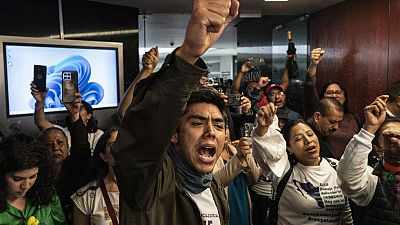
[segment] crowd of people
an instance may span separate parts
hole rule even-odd
[[[63,103],[69,113],[64,127],[50,123],[46,118],[43,106],[47,92],[40,92],[33,82],[30,90],[36,102],[33,119],[41,132],[37,139],[22,134],[0,137],[0,224],[71,224],[78,225],[101,224],[169,224],[229,225],[320,224],[400,224],[400,81],[391,82],[388,93],[384,93],[364,108],[363,118],[349,111],[347,103],[351,96],[339,81],[326,82],[319,95],[316,88],[318,67],[323,61],[324,49],[316,48],[310,52],[311,63],[304,80],[300,107],[290,104],[291,79],[283,78],[282,84],[273,83],[267,75],[261,76],[257,82],[248,84],[242,81],[246,74],[254,69],[250,59],[243,64],[231,85],[218,82],[210,84],[206,63],[200,58],[218,39],[224,30],[238,14],[239,0],[195,0],[183,44],[167,57],[160,70],[153,72],[159,60],[158,48],[154,47],[142,57],[143,68],[126,91],[116,111],[121,121],[120,127],[98,128],[93,109],[77,92],[73,103]],[[286,67],[294,66],[295,56],[290,55]],[[294,67],[284,71],[297,71]]]

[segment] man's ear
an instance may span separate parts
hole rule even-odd
[[[315,121],[313,122],[319,122],[321,118],[321,116],[322,116],[320,112],[314,112],[313,117],[312,115],[312,119]]]
[[[87,114],[88,120],[92,118],[92,114]]]
[[[178,134],[177,132],[174,132],[171,137],[170,140],[170,142],[174,144],[174,145],[178,144],[179,141]]]

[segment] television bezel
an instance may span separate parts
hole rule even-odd
[[[24,37],[12,36],[6,36],[0,35],[0,89],[4,93],[0,95],[0,107],[4,105],[3,110],[0,110],[0,125],[4,133],[8,133],[7,130],[10,130],[9,124],[14,124],[16,123],[22,126],[27,126],[23,123],[32,119],[32,125],[30,122],[28,126],[33,125],[33,118],[32,118],[34,110],[31,113],[15,115],[9,115],[8,88],[6,69],[6,59],[5,44],[25,45],[26,46],[39,46],[72,48],[115,49],[117,50],[117,92],[118,104],[122,98],[124,85],[123,73],[123,44],[118,42],[106,42],[98,41],[76,40],[55,39],[47,38]],[[115,110],[117,106],[113,107],[109,107],[95,108],[95,115],[97,119],[99,114],[104,114],[109,110]],[[55,119],[57,114],[65,115],[65,111],[56,111],[54,112],[46,112],[46,118],[49,117],[48,120]],[[33,78],[33,71],[32,73],[32,80]]]
[[[31,113],[23,113],[15,115],[10,115],[9,101],[8,82],[8,77],[6,63],[6,45],[21,46],[45,47],[64,48],[96,49],[108,49],[116,51],[116,61],[118,64],[116,68],[117,76],[116,78],[117,82],[117,105],[121,99],[123,92],[123,59],[122,61],[123,43],[111,42],[90,41],[72,40],[67,40],[44,38],[17,37],[15,36],[0,36],[0,47],[1,55],[0,72],[2,75],[4,82],[4,87],[0,87],[4,92],[4,98],[2,101],[6,103],[6,117],[9,118],[33,115],[33,109]],[[46,109],[46,114],[50,114],[64,112],[67,110],[62,108],[57,111],[47,111]],[[96,107],[95,110],[108,109],[114,109],[118,106],[105,106],[107,107]]]

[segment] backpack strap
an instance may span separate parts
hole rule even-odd
[[[116,213],[113,207],[111,202],[105,185],[103,179],[101,179],[100,186],[101,192],[102,190],[103,197],[105,201],[107,209],[107,210],[112,221],[112,224],[114,225],[118,225],[118,221],[116,215]]]
[[[271,213],[270,211],[268,222],[269,220],[269,224],[277,224],[278,218],[278,207],[280,199],[287,183],[293,171],[293,166],[294,165],[290,164],[290,168],[277,185],[276,196],[271,208]]]
[[[337,163],[326,157],[322,157],[325,159],[329,162],[330,166],[336,170],[337,166]]]

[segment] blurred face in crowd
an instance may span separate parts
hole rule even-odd
[[[335,98],[338,102],[339,101],[343,106],[346,100],[345,95],[343,90],[341,90],[340,86],[336,84],[330,84],[325,91],[324,96],[325,97]]]
[[[15,171],[6,173],[4,177],[7,193],[7,198],[11,200],[13,200],[19,198],[24,197],[26,194],[34,184],[36,182],[37,176],[39,169],[38,167],[33,167],[33,168]]]
[[[311,128],[306,124],[302,123],[298,123],[292,127],[290,134],[290,139],[289,144],[288,151],[294,154],[297,160],[302,164],[307,166],[311,166],[318,165],[320,160],[319,161],[320,148],[318,138]]]
[[[339,122],[343,120],[343,112],[341,112],[335,109],[330,109],[327,115],[323,116],[320,112],[315,112],[313,116],[314,123],[316,127],[317,130],[324,136],[329,136],[333,134],[338,128],[339,126]]]
[[[393,122],[389,122],[385,123],[380,127],[377,138],[378,145],[384,150],[385,157],[388,157],[398,161],[400,160],[400,122],[398,121],[391,121]]]
[[[174,133],[171,139],[171,142],[174,146],[178,157],[182,162],[191,167],[196,171],[204,174],[212,172],[214,166],[221,154],[223,150],[225,138],[225,122],[222,114],[218,107],[213,104],[201,102],[202,103],[195,103],[188,106],[185,113],[180,120],[177,132]]]
[[[103,161],[107,163],[108,165],[113,166],[115,165],[115,160],[111,153],[111,147],[115,141],[118,133],[117,129],[116,131],[112,132],[110,137],[107,141],[104,152],[100,153],[100,157],[104,160]]]
[[[63,134],[61,130],[51,130],[44,138],[44,145],[45,143],[47,149],[52,153],[53,159],[56,164],[58,164],[62,162],[66,159],[68,152],[68,147],[67,140],[64,133]]]
[[[275,106],[279,107],[277,108],[281,108],[285,107],[286,100],[286,96],[282,90],[278,88],[273,88],[268,92],[267,97],[268,95],[268,100],[269,102],[273,102]]]

